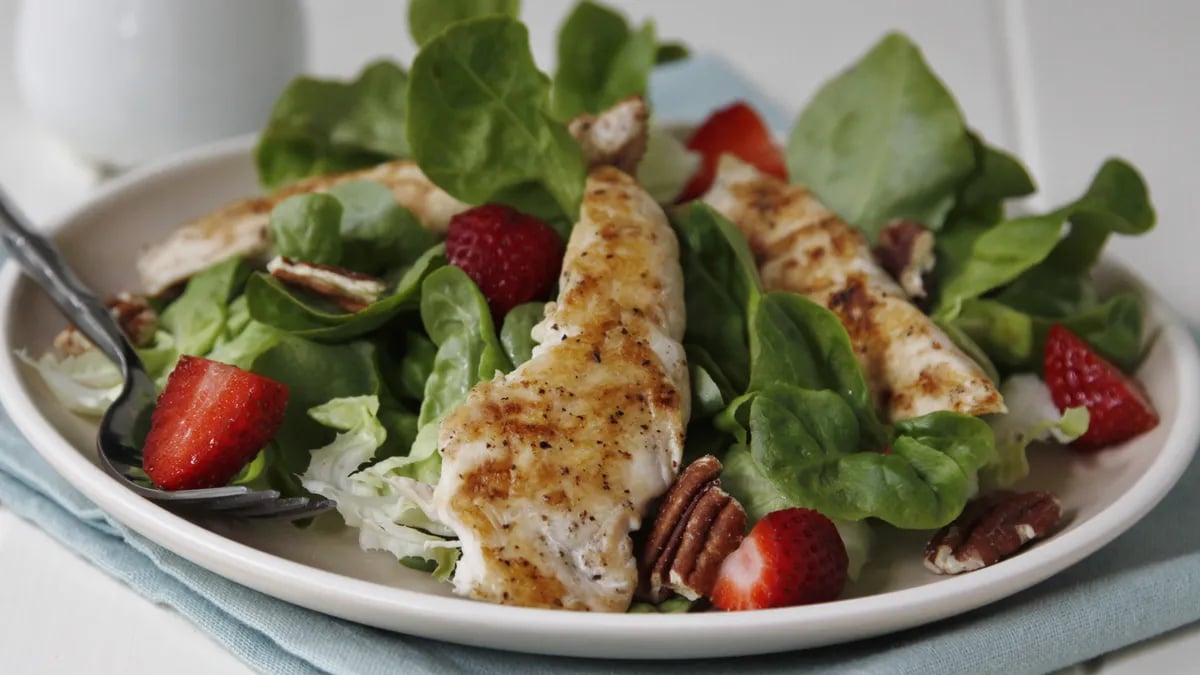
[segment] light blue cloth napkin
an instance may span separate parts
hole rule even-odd
[[[802,652],[702,662],[601,661],[527,655],[464,647],[381,631],[322,615],[254,592],[208,572],[114,523],[58,476],[29,445],[5,415],[0,415],[0,502],[149,599],[175,608],[257,671],[283,674],[462,673],[677,673],[684,675],[733,672],[914,673],[1002,673],[1042,672],[1073,664],[1200,619],[1200,527],[1195,527],[1194,514],[1200,513],[1200,465],[1193,465],[1165,501],[1135,528],[1090,558],[1034,588],[987,607],[950,620],[877,639]],[[735,96],[755,102],[774,126],[786,127],[786,116],[721,63],[703,57],[687,65],[667,69],[655,83],[657,109],[662,116],[695,117]]]

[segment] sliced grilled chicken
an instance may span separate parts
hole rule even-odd
[[[589,167],[613,166],[633,176],[647,148],[649,111],[643,98],[639,96],[632,96],[620,101],[598,115],[583,114],[573,119],[569,125],[569,131],[579,144]]]
[[[664,493],[678,473],[690,403],[686,359],[680,343],[685,327],[683,288],[677,242],[660,207],[628,176],[613,167],[595,169],[588,178],[580,222],[574,227],[564,259],[559,296],[533,334],[540,343],[530,359],[510,374],[477,384],[464,403],[441,423],[439,445],[443,455],[442,475],[433,496],[439,519],[457,533],[463,548],[454,577],[455,592],[475,598],[512,605],[598,611],[626,611],[638,581],[630,532],[639,528],[650,501]]]
[[[293,195],[326,191],[338,184],[356,180],[377,181],[390,188],[398,202],[413,212],[426,228],[443,233],[451,216],[469,207],[433,185],[413,161],[400,160],[357,171],[314,177],[296,182],[270,195],[236,201],[180,227],[167,240],[146,249],[139,257],[137,265],[144,289],[148,294],[156,294],[221,260],[236,255],[263,262],[268,258],[271,246],[268,224],[270,212],[276,204]]]
[[[986,374],[973,360],[956,347],[941,329],[912,303],[904,291],[874,260],[867,238],[823,206],[809,190],[771,177],[728,154],[721,158],[713,186],[702,199],[734,223],[747,238],[757,260],[763,285],[767,290],[787,290],[807,296],[836,313],[847,330],[879,406],[895,421],[942,410],[979,415],[1006,411],[1001,396]]]

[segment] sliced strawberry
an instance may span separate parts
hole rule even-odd
[[[841,593],[847,580],[848,558],[844,544],[834,524],[822,514],[808,509],[793,508],[770,513],[758,522],[736,550],[723,561],[711,597],[714,606],[726,610],[740,610],[790,606],[830,601],[836,599]]]
[[[276,434],[283,420],[289,393],[286,385],[232,366],[198,357],[183,356],[173,370],[153,412],[150,430],[143,449],[143,468],[155,484],[164,489],[171,490],[214,487],[224,485]]]
[[[718,160],[722,154],[731,154],[753,165],[761,171],[785,180],[788,176],[783,152],[773,140],[770,131],[757,112],[744,102],[738,102],[711,114],[705,122],[693,132],[687,143],[687,147],[701,154],[701,164],[677,201],[684,202],[697,198],[706,192],[712,184]]]
[[[561,237],[541,220],[501,204],[486,204],[458,214],[451,219],[446,240],[446,254],[450,263],[463,269],[479,288],[489,303],[493,316],[498,323],[514,307],[525,302],[546,299],[557,278],[563,257],[563,243]]]
[[[1082,450],[1095,450],[1125,441],[1155,427],[1159,421],[1158,415],[1138,384],[1094,351],[1089,344],[1061,325],[1054,325],[1049,329],[1044,352],[1044,368],[1045,380],[1055,404],[1060,412],[1072,407],[1085,406],[1091,415],[1086,433],[1071,444],[1074,448]]]

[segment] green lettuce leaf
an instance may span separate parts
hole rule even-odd
[[[829,208],[873,238],[883,226],[896,218],[913,220],[938,230],[954,203],[960,186],[976,166],[972,142],[959,108],[945,86],[929,68],[917,47],[901,34],[889,34],[854,65],[823,86],[800,115],[790,135],[786,154],[791,178],[811,188]]]
[[[414,156],[426,176],[445,191],[467,203],[501,202],[548,219],[563,215],[573,220],[577,216],[583,193],[586,170],[582,152],[563,124],[549,115],[549,82],[534,64],[524,24],[507,17],[493,16],[455,23],[425,44],[413,62],[408,98],[407,130]]]
[[[393,63],[382,61],[368,65],[354,82],[345,82],[299,77],[290,84],[276,101],[269,121],[260,138],[255,157],[261,183],[268,189],[275,189],[299,179],[314,175],[369,167],[391,159],[407,157],[409,152],[405,131],[405,96],[409,80],[403,70]]]

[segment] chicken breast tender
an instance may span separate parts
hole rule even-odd
[[[493,602],[534,607],[620,612],[628,609],[638,580],[630,532],[638,529],[651,501],[666,491],[678,473],[689,412],[689,384],[682,339],[686,321],[677,241],[660,207],[627,174],[609,167],[593,170],[588,180],[580,220],[570,237],[560,279],[560,295],[533,333],[540,343],[530,360],[509,374],[477,384],[465,402],[441,423],[442,476],[433,495],[438,517],[461,538],[462,554],[453,579],[456,593]]]
[[[907,295],[873,258],[867,238],[823,206],[808,189],[779,180],[728,154],[721,158],[713,186],[702,199],[734,223],[747,238],[759,266],[759,272],[765,289],[797,292],[834,311],[847,330],[877,402],[892,420],[908,419],[944,409],[975,416],[1006,411],[998,390],[977,363],[961,351],[935,323],[908,299]]]
[[[265,262],[272,248],[269,230],[269,213],[280,201],[297,194],[324,192],[339,184],[357,180],[377,181],[391,189],[397,201],[411,211],[426,228],[439,233],[445,231],[451,217],[469,207],[432,184],[413,161],[400,160],[357,171],[313,177],[296,182],[269,195],[236,201],[182,226],[164,241],[148,248],[138,257],[137,266],[144,290],[149,294],[158,293],[223,259],[236,255]]]

